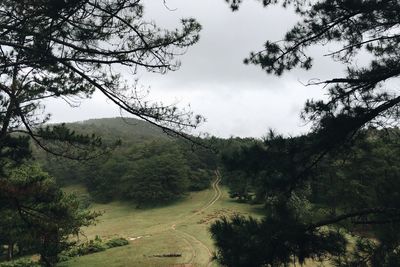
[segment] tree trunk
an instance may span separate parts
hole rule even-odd
[[[7,255],[7,260],[9,261],[13,259],[14,253],[14,243],[10,243],[8,244]]]
[[[49,267],[53,267],[53,263],[52,265],[51,263],[47,258],[46,256],[42,255],[41,256],[41,261],[44,266]]]

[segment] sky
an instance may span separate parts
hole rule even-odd
[[[145,0],[145,19],[154,21],[161,27],[171,29],[178,26],[181,18],[194,17],[202,26],[199,42],[187,50],[186,54],[180,57],[181,65],[179,70],[164,75],[141,72],[137,75],[123,77],[129,81],[139,79],[139,83],[150,90],[148,98],[166,103],[175,103],[183,108],[189,105],[194,114],[201,114],[207,120],[195,131],[221,137],[262,137],[270,128],[287,135],[295,135],[307,131],[310,125],[301,120],[299,116],[306,100],[324,98],[325,90],[320,86],[304,86],[311,79],[326,79],[342,72],[342,66],[323,55],[334,48],[321,46],[312,49],[308,52],[315,56],[315,63],[312,71],[294,70],[279,77],[267,74],[256,66],[243,64],[243,59],[247,57],[251,51],[259,51],[266,40],[280,41],[287,30],[297,22],[298,18],[293,11],[276,6],[265,8],[257,1],[249,0],[245,1],[238,12],[232,12],[224,0],[167,0],[165,6],[161,0]],[[81,101],[79,107],[73,108],[61,100],[55,100],[45,103],[48,112],[52,114],[52,122],[67,122],[78,121],[94,118],[115,117],[121,114],[118,108],[100,94],[96,93],[91,99]]]

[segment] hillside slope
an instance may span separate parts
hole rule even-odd
[[[164,133],[161,129],[144,121],[132,118],[126,118],[116,117],[114,118],[110,118],[92,119],[84,121],[71,123],[65,123],[68,127],[80,133],[92,134],[93,133],[101,137],[105,141],[113,141],[117,139],[120,139],[125,142],[132,143],[138,143],[150,140],[159,139],[168,140],[170,137]]]

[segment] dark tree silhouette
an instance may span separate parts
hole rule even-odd
[[[153,23],[143,19],[143,5],[141,0],[29,0],[16,1],[6,0],[0,2],[0,200],[1,212],[11,212],[14,217],[20,215],[18,220],[24,220],[30,229],[40,229],[39,239],[45,240],[43,244],[42,258],[48,266],[53,266],[66,236],[77,232],[82,225],[89,224],[95,218],[81,214],[76,201],[63,198],[60,189],[53,189],[57,197],[45,199],[48,205],[55,208],[54,215],[50,209],[40,205],[39,193],[35,194],[38,186],[27,184],[23,192],[15,196],[9,186],[12,180],[10,173],[31,157],[30,146],[32,140],[41,148],[54,155],[75,159],[89,159],[97,156],[105,151],[101,139],[91,135],[82,135],[68,129],[65,125],[51,126],[42,126],[51,116],[45,112],[43,100],[54,98],[62,98],[73,107],[80,98],[89,98],[95,91],[99,91],[123,111],[160,127],[165,132],[187,138],[185,130],[197,126],[203,118],[185,110],[179,110],[174,106],[169,106],[147,100],[145,94],[138,89],[137,82],[131,84],[125,81],[122,73],[130,73],[133,78],[139,69],[162,73],[178,69],[180,63],[175,59],[197,41],[200,26],[193,18],[182,19],[180,29],[172,30],[163,30]],[[30,198],[29,207],[20,205],[17,198]],[[29,174],[23,178],[31,179],[33,174]],[[29,222],[33,217],[42,219]],[[32,235],[38,232],[31,231]]]
[[[379,127],[397,126],[400,100],[396,83],[400,73],[399,56],[400,37],[399,2],[391,0],[351,0],[337,1],[263,0],[262,5],[282,4],[285,8],[291,5],[302,20],[285,34],[282,42],[267,41],[262,51],[252,52],[244,62],[260,66],[265,72],[279,76],[297,67],[308,70],[312,68],[313,58],[307,54],[307,49],[313,46],[333,43],[341,45],[336,51],[327,51],[326,55],[342,63],[347,72],[345,76],[319,81],[310,81],[308,85],[325,85],[328,91],[328,100],[308,100],[301,116],[313,125],[311,133],[305,136],[286,138],[271,135],[265,142],[265,150],[261,155],[254,154],[249,156],[247,162],[252,163],[259,159],[253,171],[266,203],[268,216],[257,224],[258,234],[266,238],[260,246],[275,245],[269,248],[283,246],[283,250],[258,260],[257,266],[283,266],[289,263],[292,256],[302,263],[307,258],[320,258],[338,256],[333,262],[339,266],[398,266],[400,257],[396,249],[400,243],[397,233],[400,211],[397,204],[398,171],[391,166],[398,165],[390,159],[396,152],[375,147],[371,152],[371,145],[359,146],[357,152],[347,146],[363,142],[384,146],[375,140],[385,140],[363,129],[370,127]],[[246,220],[242,218],[240,224],[232,225],[225,221],[214,225],[211,230],[219,250],[216,258],[226,263],[233,259],[229,253],[231,246],[221,234],[233,227],[233,239],[247,231]],[[336,228],[359,233],[360,228],[355,229],[355,225],[369,231],[379,242],[375,243],[361,234],[353,253],[346,252],[345,242],[339,237],[343,234],[331,235]],[[315,209],[320,200],[313,199],[313,194],[328,194],[331,202],[324,202],[325,211]],[[365,67],[357,67],[357,60],[360,56],[371,60]],[[241,0],[227,0],[234,11],[240,8]],[[260,250],[256,242],[249,248],[243,251]],[[251,254],[244,252],[241,256],[251,263]],[[397,131],[389,131],[390,139],[397,138]],[[331,241],[330,248],[319,245]],[[374,169],[368,168],[367,164],[374,164]],[[382,194],[386,200],[380,201]],[[233,263],[229,266],[241,266]]]
[[[343,45],[335,51],[326,52],[325,56],[329,56],[342,63],[347,70],[347,76],[334,78],[323,81],[311,81],[310,84],[323,84],[328,85],[329,100],[325,101],[308,101],[303,114],[304,118],[314,122],[314,129],[327,137],[334,144],[352,135],[356,131],[369,123],[394,122],[397,118],[400,98],[391,82],[399,76],[400,72],[398,48],[400,39],[398,13],[400,9],[400,4],[396,1],[387,0],[383,1],[372,0],[362,1],[353,0],[339,1],[318,1],[320,2],[290,0],[282,1],[275,0],[271,1],[262,1],[265,6],[281,3],[285,6],[294,5],[297,14],[303,19],[286,33],[282,42],[266,41],[264,50],[251,53],[244,63],[258,65],[268,73],[279,75],[296,67],[311,69],[313,59],[306,51],[310,46],[338,42]],[[357,66],[357,56],[371,59],[369,65],[361,68]],[[242,1],[228,1],[235,10]]]
[[[96,145],[96,140],[82,138],[60,127],[55,130],[50,128],[37,130],[40,125],[49,119],[49,115],[39,116],[43,108],[41,100],[52,98],[62,98],[73,105],[77,97],[89,98],[96,89],[126,112],[159,126],[167,132],[184,136],[182,131],[188,127],[195,127],[201,120],[200,116],[193,117],[191,113],[172,106],[149,102],[140,90],[136,90],[136,84],[127,84],[120,73],[128,71],[134,75],[141,68],[154,72],[165,73],[170,70],[176,70],[180,64],[174,57],[185,52],[186,48],[197,41],[200,25],[193,19],[182,19],[182,27],[178,30],[169,31],[161,29],[152,22],[148,22],[143,19],[143,4],[136,0],[95,1],[81,0],[35,0],[33,1],[1,1],[0,6],[0,126],[0,136],[1,150],[20,147],[26,143],[23,138],[11,139],[10,134],[14,132],[25,133],[35,140],[42,148],[59,155],[63,152],[49,149],[42,141],[45,139],[61,141],[80,142]]]

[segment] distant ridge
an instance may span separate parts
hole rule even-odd
[[[77,132],[87,134],[92,134],[92,132],[106,141],[112,141],[118,139],[127,142],[134,143],[159,139],[170,139],[170,137],[164,133],[161,129],[145,121],[133,118],[127,118],[116,117],[112,118],[108,118],[92,119],[70,123],[65,123],[69,128]]]

